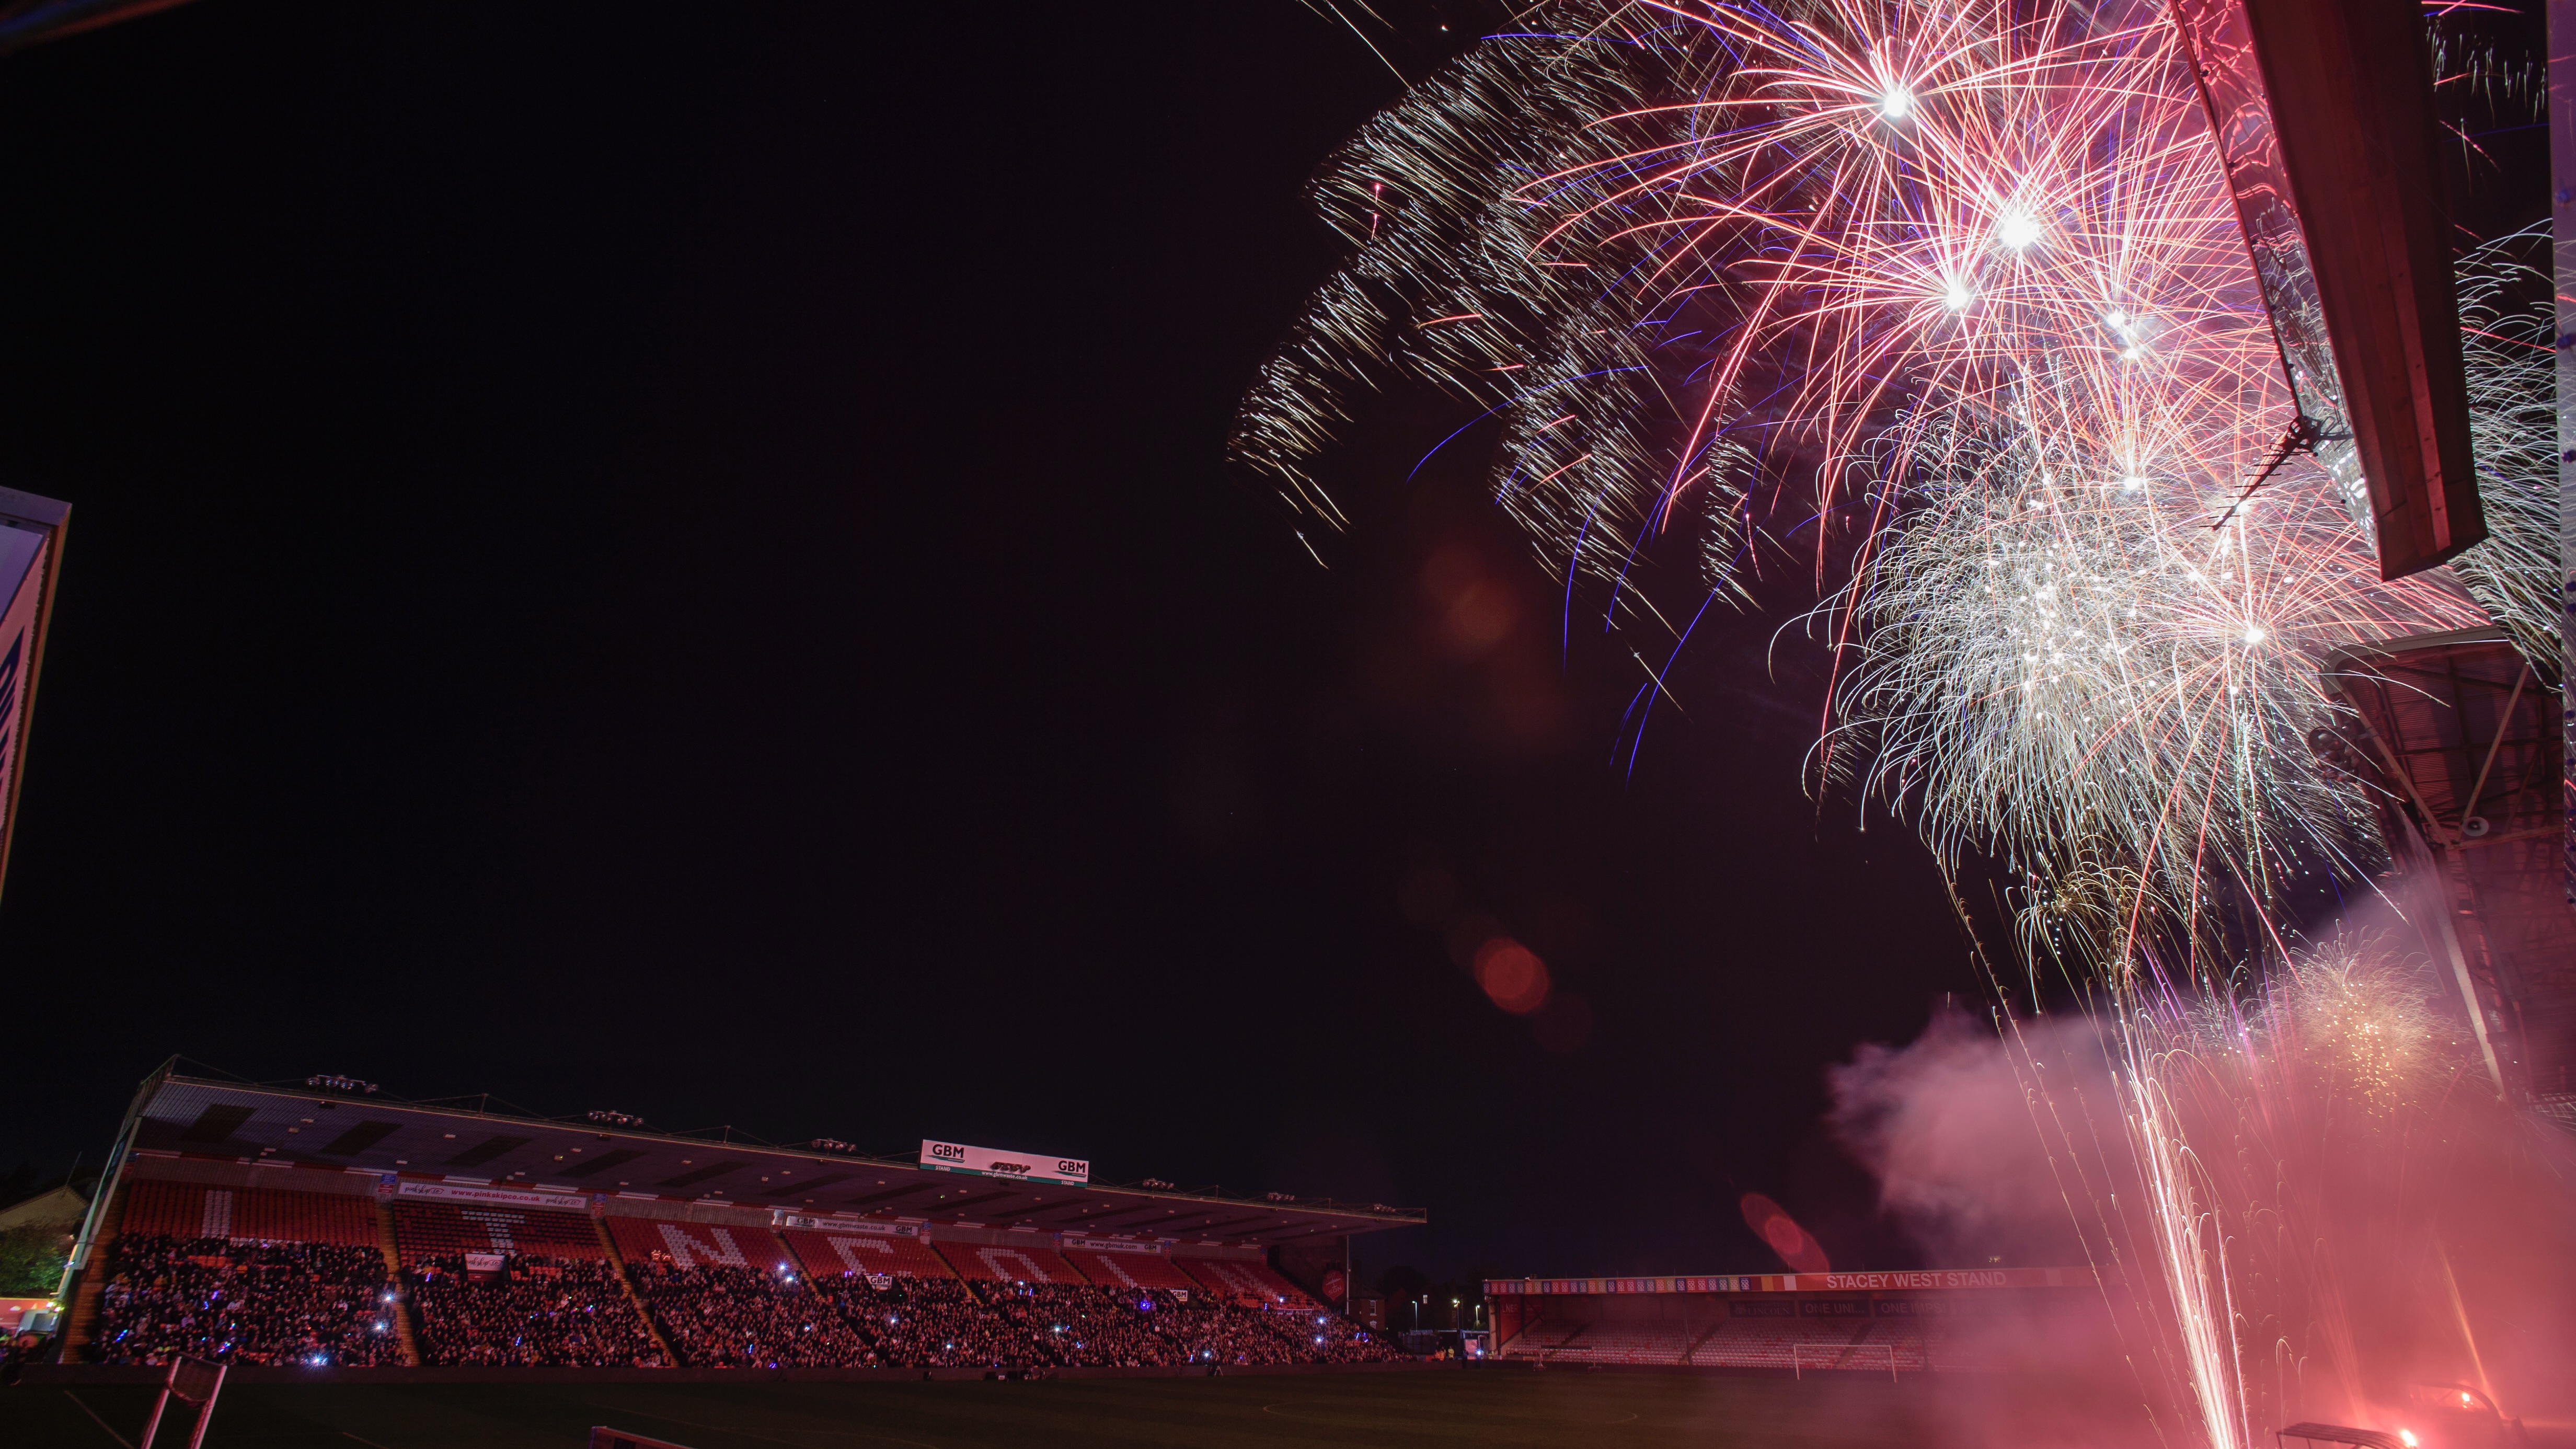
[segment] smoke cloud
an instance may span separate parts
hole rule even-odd
[[[2042,1375],[2085,1428],[2066,1441],[2268,1446],[2275,1430],[2302,1419],[2413,1433],[2427,1449],[2501,1449],[2528,1428],[2576,1427],[2576,1136],[2496,1100],[2458,1014],[2405,932],[2338,936],[2229,995],[2196,988],[2140,990],[2124,1012],[1985,1022],[1945,1012],[1912,1044],[1865,1046],[1830,1074],[1832,1130],[1879,1182],[1881,1211],[1930,1266],[2089,1268],[2095,1286],[2025,1295],[2013,1311],[1954,1323],[1955,1358]],[[2211,1349],[2196,1360],[2187,1346],[2196,1278]],[[1963,1439],[1996,1434],[1990,1395],[1972,1421],[1953,1425]]]

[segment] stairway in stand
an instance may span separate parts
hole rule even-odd
[[[1555,1344],[1544,1348],[1539,1352],[1543,1362],[1548,1354],[1560,1352],[1573,1344],[1589,1332],[1595,1325],[1590,1322],[1577,1328],[1574,1332]]]
[[[603,1220],[593,1217],[592,1225],[623,1290],[662,1354],[666,1366],[679,1367],[682,1361],[645,1305],[632,1280],[631,1274]]]
[[[1691,1364],[1696,1362],[1695,1354],[1728,1325],[1729,1320],[1722,1318],[1693,1339],[1678,1361],[1683,1364]]]
[[[376,1219],[379,1232],[379,1244],[396,1297],[392,1311],[404,1364],[415,1368],[422,1363],[411,1295],[403,1274],[389,1204],[379,1201],[376,1206]]]

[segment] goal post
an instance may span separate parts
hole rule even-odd
[[[138,1443],[138,1449],[150,1449],[173,1399],[191,1416],[186,1449],[200,1449],[230,1364],[219,1363],[183,1355],[173,1359]]]

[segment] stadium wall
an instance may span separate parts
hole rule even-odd
[[[2095,1273],[2083,1267],[1898,1272],[1486,1280],[1485,1287],[1495,1355],[1503,1358],[1555,1362],[1755,1368],[1949,1369],[1991,1366],[1994,1356],[1977,1348],[1999,1325],[2063,1323],[2101,1301]]]

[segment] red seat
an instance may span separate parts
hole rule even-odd
[[[782,1234],[810,1277],[825,1278],[853,1274],[949,1279],[955,1276],[950,1266],[929,1244],[917,1238],[899,1235],[790,1229]]]
[[[666,1262],[676,1267],[717,1266],[774,1270],[792,1261],[769,1230],[755,1226],[706,1224],[610,1215],[603,1219],[621,1255],[631,1264]]]
[[[498,1252],[561,1258],[595,1260],[607,1257],[587,1214],[563,1210],[443,1203],[397,1202],[391,1205],[399,1255],[404,1265],[461,1254]]]
[[[1237,1302],[1306,1308],[1316,1306],[1311,1298],[1258,1260],[1188,1257],[1175,1260],[1210,1292]]]
[[[1174,1266],[1170,1260],[1159,1254],[1068,1249],[1063,1256],[1091,1282],[1105,1286],[1144,1289],[1160,1288],[1204,1292],[1203,1285]]]
[[[1026,1282],[1056,1284],[1085,1282],[1081,1274],[1050,1248],[1034,1241],[1025,1244],[985,1245],[962,1243],[937,1243],[936,1247],[960,1277],[980,1281]]]
[[[235,1241],[304,1242],[371,1247],[379,1243],[375,1200],[370,1196],[298,1192],[271,1188],[227,1188],[157,1181],[135,1181],[127,1187],[121,1232],[163,1234],[182,1239],[216,1237]]]

